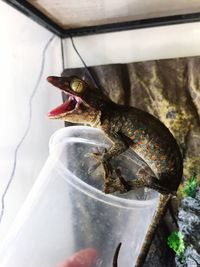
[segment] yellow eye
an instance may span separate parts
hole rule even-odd
[[[85,88],[85,83],[81,80],[76,78],[72,80],[70,84],[71,89],[76,92],[79,93],[83,92]]]

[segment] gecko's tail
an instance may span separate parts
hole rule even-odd
[[[149,250],[154,236],[158,225],[159,225],[160,221],[162,217],[166,211],[167,207],[167,205],[171,197],[171,194],[167,195],[160,195],[160,198],[158,206],[152,222],[150,225],[146,235],[139,255],[136,262],[135,267],[142,267],[144,263]]]
[[[119,243],[115,251],[113,259],[113,267],[118,267],[118,257],[121,246],[121,243]]]

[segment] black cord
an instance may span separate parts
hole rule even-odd
[[[64,71],[65,66],[64,57],[64,53],[63,40],[64,39],[60,38],[61,46],[61,52],[62,64],[62,68]]]
[[[25,131],[16,147],[14,151],[14,158],[13,165],[10,177],[6,186],[3,192],[1,199],[1,206],[0,221],[0,225],[1,223],[4,215],[5,207],[5,198],[10,187],[12,183],[15,173],[17,162],[17,157],[19,149],[23,143],[30,129],[32,116],[32,101],[36,93],[39,86],[40,82],[41,81],[44,69],[46,52],[50,44],[54,38],[54,36],[52,36],[48,41],[45,46],[42,53],[42,59],[40,71],[35,85],[29,99],[29,116],[27,125]]]
[[[99,87],[98,83],[95,78],[92,74],[87,65],[80,54],[76,47],[72,36],[70,34],[70,39],[73,47],[74,49],[81,61],[87,71],[89,75],[96,87],[96,88],[100,88],[100,85]]]

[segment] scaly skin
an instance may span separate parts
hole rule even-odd
[[[93,88],[77,77],[57,77],[51,76],[47,79],[52,84],[71,96],[72,101],[64,106],[49,113],[49,118],[62,119],[69,122],[87,124],[99,128],[104,131],[105,135],[111,140],[113,144],[109,150],[100,155],[94,155],[103,165],[105,173],[105,192],[110,193],[116,191],[124,192],[141,187],[148,187],[158,191],[162,194],[160,201],[154,220],[149,229],[139,257],[135,266],[139,267],[143,264],[157,226],[165,210],[170,197],[175,194],[181,180],[183,167],[182,158],[179,148],[173,136],[165,125],[148,113],[133,107],[122,106],[114,103],[108,99],[105,95],[101,93],[99,89]],[[118,179],[111,179],[112,173],[109,162],[113,158],[126,151],[130,146],[135,152],[150,168],[142,169],[138,174],[138,179],[126,182],[119,171],[115,171],[118,175]]]

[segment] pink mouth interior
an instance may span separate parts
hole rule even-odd
[[[48,116],[51,117],[57,116],[64,113],[71,111],[74,109],[75,109],[76,105],[78,102],[76,98],[72,96],[68,96],[70,97],[62,104],[54,109],[48,113]]]

